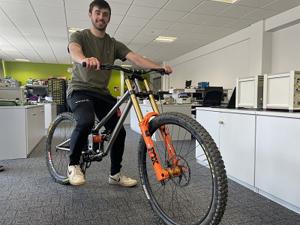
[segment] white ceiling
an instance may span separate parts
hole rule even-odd
[[[300,5],[300,0],[240,0],[234,4],[230,4],[205,0],[108,0],[112,9],[112,18],[107,30],[107,33],[126,44],[131,49],[158,62],[167,61],[244,28],[257,21],[267,18],[294,7]],[[85,28],[90,27],[90,21],[88,17],[88,7],[91,0],[0,0],[0,58],[10,62],[18,58],[25,58],[33,62],[56,63],[71,63],[70,58],[67,52],[68,35],[68,27]],[[159,35],[168,36],[176,36],[177,40],[172,43],[159,43],[153,40]]]

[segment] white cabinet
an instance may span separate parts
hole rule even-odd
[[[0,107],[0,141],[1,145],[0,150],[0,160],[7,159],[26,158],[40,141],[44,135],[44,106],[40,105],[41,106],[14,106]]]
[[[57,105],[54,103],[46,103],[45,105],[44,103],[45,117],[45,129],[47,130],[52,121],[56,118],[57,114]]]
[[[247,185],[254,186],[254,161],[255,154],[254,150],[255,146],[255,115],[248,114],[230,113],[223,112],[202,110],[201,108],[197,110],[196,118],[198,122],[208,131],[216,143],[221,153],[226,168],[227,174],[231,177],[236,179],[244,185],[249,186]]]
[[[300,165],[299,135],[300,125],[300,118],[289,118],[277,117],[257,116],[257,122],[256,165],[256,185],[259,189],[296,206],[300,208],[300,181],[299,177]]]
[[[292,210],[300,214],[300,181],[299,177],[300,165],[299,136],[300,124],[300,113],[276,112],[238,110],[203,108],[197,108],[197,119],[208,131],[212,136],[218,145],[229,177],[255,191]]]

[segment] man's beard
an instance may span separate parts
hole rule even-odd
[[[93,20],[92,22],[93,26],[99,31],[103,31],[102,32],[106,30],[107,25],[106,23],[104,27],[102,27],[97,26],[97,25]]]

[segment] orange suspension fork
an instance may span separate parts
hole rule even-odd
[[[172,158],[174,159],[173,164],[177,165],[176,154],[176,153],[173,146],[168,128],[164,126],[162,126],[161,128],[160,126],[160,131],[162,140],[164,140],[165,146],[168,152],[168,156],[169,160]],[[149,98],[151,106],[153,110],[153,111],[157,113],[157,115],[160,113],[158,109],[158,107],[155,101],[154,97],[150,88],[149,87],[148,82],[145,78],[144,80],[144,85],[149,95]]]
[[[167,170],[163,169],[162,165],[156,151],[154,147],[154,144],[149,131],[149,121],[152,116],[155,116],[159,114],[157,112],[153,112],[149,114],[147,114],[144,119],[139,103],[132,87],[131,83],[129,79],[125,79],[125,82],[128,89],[130,93],[130,97],[132,101],[139,123],[140,128],[141,130],[142,136],[146,145],[147,151],[150,158],[152,162],[153,168],[155,172],[157,180],[162,181],[168,178],[169,174]]]
[[[169,175],[168,171],[163,168],[159,157],[158,156],[152,139],[149,130],[149,121],[151,118],[151,117],[159,115],[155,112],[149,112],[144,118],[139,125],[142,132],[142,135],[145,142],[148,153],[149,156],[152,162],[152,165],[156,175],[156,177],[158,181],[162,181],[168,178],[170,176]]]

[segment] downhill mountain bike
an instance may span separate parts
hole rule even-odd
[[[186,115],[176,112],[160,113],[147,80],[142,75],[151,72],[157,72],[163,75],[164,69],[156,69],[144,70],[130,69],[115,65],[101,65],[101,70],[117,70],[125,72],[125,82],[127,89],[125,93],[107,115],[96,123],[91,133],[88,137],[86,148],[82,150],[80,165],[85,174],[93,161],[100,161],[107,156],[130,109],[133,106],[138,119],[141,135],[138,147],[138,167],[141,184],[147,198],[151,206],[164,223],[170,225],[218,225],[224,213],[227,200],[227,177],[223,161],[219,151],[214,141],[206,130],[194,119]],[[71,113],[62,113],[53,121],[48,130],[46,145],[46,159],[49,172],[55,181],[62,184],[68,184],[67,172],[69,147],[71,134],[77,122]],[[106,130],[104,126],[112,115],[118,110],[120,105],[126,101],[127,104],[114,130]],[[143,116],[138,100],[148,98],[154,111]],[[143,84],[145,91],[142,91],[141,84]]]

